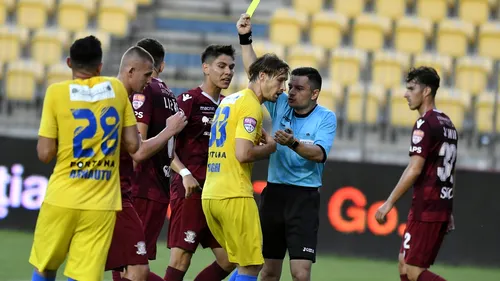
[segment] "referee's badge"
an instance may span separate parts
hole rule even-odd
[[[257,123],[256,119],[255,119],[251,117],[245,117],[243,121],[243,123],[245,130],[249,133],[251,133],[255,131]]]

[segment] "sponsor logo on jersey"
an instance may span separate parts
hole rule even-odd
[[[421,142],[425,134],[424,131],[420,130],[414,130],[412,136],[412,142],[415,144],[417,144]]]
[[[243,121],[243,123],[245,130],[249,133],[251,133],[255,131],[257,123],[256,119],[255,119],[251,117],[245,117]]]
[[[133,98],[132,105],[135,110],[139,109],[144,104],[145,100],[145,96],[142,94],[134,94]]]

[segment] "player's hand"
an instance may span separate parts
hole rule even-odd
[[[385,222],[386,218],[386,215],[390,212],[393,207],[393,205],[387,201],[384,204],[379,207],[375,215],[376,220],[381,224]]]
[[[450,218],[450,220],[449,220],[447,228],[447,232],[446,232],[447,234],[455,230],[454,216],[451,213]]]
[[[240,35],[242,35],[247,34],[251,32],[251,23],[250,16],[247,14],[242,14],[239,19],[236,26],[237,26],[237,30]]]
[[[201,189],[199,184],[197,180],[190,174],[183,177],[183,185],[185,188],[185,196],[186,198],[190,197],[192,193],[196,192],[196,191]]]
[[[167,127],[174,131],[176,135],[177,134],[182,131],[187,124],[187,120],[185,115],[183,111],[180,111],[175,114],[169,117],[166,122],[167,123]]]
[[[259,140],[260,143],[258,144],[263,145],[267,144],[267,140],[269,136],[269,134],[262,128],[261,132],[261,136]]]
[[[291,129],[288,129],[284,130],[280,130],[275,133],[274,140],[278,143],[285,146],[289,146],[293,143],[295,139],[294,138],[293,132]]]

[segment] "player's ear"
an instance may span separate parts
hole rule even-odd
[[[259,78],[260,82],[263,82],[265,79],[267,75],[263,72],[259,72]]]
[[[205,75],[208,75],[209,73],[209,64],[205,62],[202,64],[202,70]]]
[[[67,66],[71,69],[72,69],[72,65],[70,57],[67,57],[66,60]]]
[[[424,93],[423,91],[424,97],[430,96],[428,95],[431,95],[431,91],[432,91],[430,87],[428,86],[427,85],[424,89]]]
[[[130,67],[128,71],[129,76],[133,75],[133,74],[135,70],[135,68],[134,67]]]
[[[160,73],[163,72],[163,71],[165,67],[165,61],[162,61],[158,70]]]
[[[101,62],[98,67],[97,70],[98,75],[100,75],[101,71],[102,71],[103,63]]]

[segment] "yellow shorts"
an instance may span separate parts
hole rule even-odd
[[[34,240],[29,261],[34,266],[41,272],[48,270],[57,270],[68,255],[68,258],[64,273],[64,275],[75,280],[82,281],[98,281],[103,280],[104,274],[104,269],[113,233],[116,217],[116,211],[81,210],[65,208],[43,203],[40,210],[34,235]]]
[[[262,235],[259,215],[257,206],[254,198],[231,198],[222,200],[212,199],[203,199],[202,204],[203,210],[210,230],[217,241],[228,253],[229,261],[240,266],[261,265],[265,262],[262,253]]]

